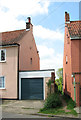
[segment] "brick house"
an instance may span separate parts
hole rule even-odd
[[[81,104],[81,61],[80,63],[81,59],[81,21],[77,20],[79,21],[70,21],[70,18],[69,13],[65,12],[65,30],[64,45],[64,51],[63,66],[63,89],[65,93],[72,97],[72,99],[76,102],[77,106],[80,106]]]

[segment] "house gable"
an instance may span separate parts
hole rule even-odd
[[[35,41],[33,35],[33,24],[32,26],[30,18],[28,18],[28,22],[26,24],[26,29],[19,30],[13,31],[11,31],[0,33],[1,38],[0,41],[0,46],[7,46],[18,45],[19,47],[19,70],[38,70],[40,69],[39,56]]]

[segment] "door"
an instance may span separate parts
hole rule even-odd
[[[43,100],[44,99],[43,95],[44,97],[43,92],[43,78],[22,78],[21,81],[21,99],[35,100]]]

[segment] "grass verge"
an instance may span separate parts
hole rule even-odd
[[[64,112],[66,111],[60,108],[53,108],[55,109],[51,108],[53,109],[45,109],[47,110],[43,109],[40,109],[39,113],[47,114],[54,115],[58,115],[71,114],[75,116],[77,116],[78,115],[76,111],[72,109],[70,112]]]
[[[65,110],[62,106],[57,107],[59,106],[57,106],[54,108],[49,108],[51,107],[48,108],[48,104],[49,106],[48,102],[49,104],[51,100],[51,105],[54,106],[52,105],[54,102],[53,100],[54,98],[53,96],[52,99],[49,100],[49,98],[47,102],[46,100],[47,104],[46,105],[47,107],[45,107],[41,109],[40,109],[39,113],[47,114],[54,115],[65,115],[63,114],[67,115],[65,114],[77,116],[78,115],[76,111],[74,109],[76,105],[76,103],[68,96],[63,95],[62,98],[64,100],[65,100],[67,107]],[[58,99],[56,100],[55,98],[56,101],[55,100],[56,104]]]

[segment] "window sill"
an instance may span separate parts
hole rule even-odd
[[[0,90],[5,90],[7,88],[0,88]]]
[[[5,63],[7,61],[0,61],[0,63]]]

